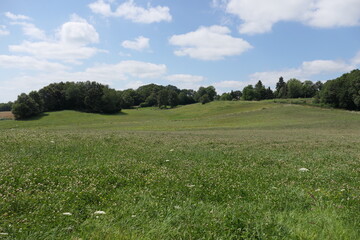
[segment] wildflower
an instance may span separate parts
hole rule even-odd
[[[56,142],[52,140],[49,142],[54,144]]]
[[[61,215],[70,216],[73,214],[69,212],[65,212]]]
[[[103,211],[95,211],[94,214],[97,215],[102,215],[107,214]]]
[[[170,162],[170,160],[165,160],[165,162]]]
[[[319,192],[320,190],[321,189],[316,189],[315,192]]]
[[[135,215],[130,216],[133,218],[134,218],[137,216]]]
[[[7,233],[0,233],[0,236],[7,236],[9,234]]]
[[[300,168],[299,171],[302,172],[306,172],[310,170],[306,168],[305,168]]]
[[[173,152],[174,150],[175,149],[170,149],[170,152]]]
[[[194,185],[189,184],[185,186],[188,186],[186,187],[192,188],[196,186]]]

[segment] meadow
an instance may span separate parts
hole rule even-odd
[[[72,111],[48,112],[35,119],[23,121],[5,120],[0,122],[0,239],[212,239],[360,239],[360,113],[292,104],[282,104],[271,101],[249,102],[213,102],[204,105],[196,104],[165,110],[146,108],[127,110],[115,115],[92,114]]]

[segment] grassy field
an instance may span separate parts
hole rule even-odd
[[[25,121],[0,121],[0,239],[205,239],[360,239],[360,113],[288,104],[265,102],[214,102],[205,105],[197,104],[166,110],[151,108],[124,111],[117,115],[90,114],[68,111],[47,113],[36,119]],[[299,171],[304,167],[309,171]]]

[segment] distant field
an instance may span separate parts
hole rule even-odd
[[[0,120],[3,119],[14,119],[14,118],[13,114],[9,111],[1,112],[0,110]]]
[[[0,121],[0,239],[342,239],[360,239],[360,114],[355,112],[276,103],[265,101],[261,102],[214,102],[205,105],[197,104],[166,110],[151,108],[124,111],[116,115],[91,114],[69,111],[47,113],[32,121]],[[104,215],[95,212],[104,211]]]

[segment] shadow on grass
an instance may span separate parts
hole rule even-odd
[[[120,112],[116,113],[92,113],[95,114],[107,116],[121,116],[128,115],[128,113]]]
[[[39,115],[31,117],[27,119],[19,119],[16,121],[25,121],[23,122],[28,121],[33,121],[40,120],[40,119],[49,115],[48,113],[40,113]]]

